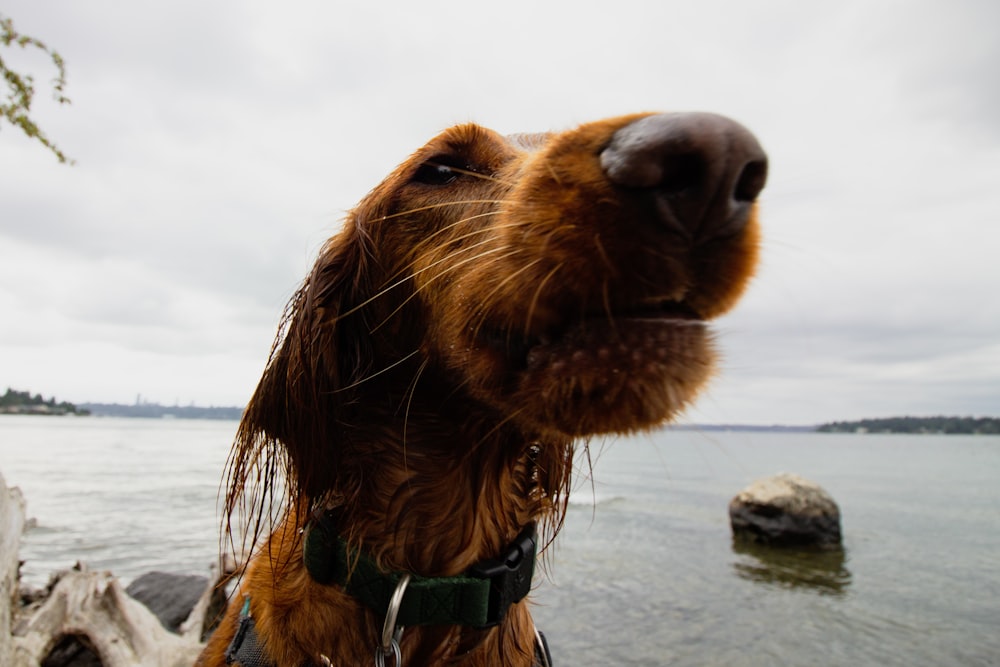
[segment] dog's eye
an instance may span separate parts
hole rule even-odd
[[[427,185],[438,186],[450,184],[461,176],[463,172],[468,172],[468,167],[463,167],[446,157],[441,156],[422,163],[413,176],[411,181]]]

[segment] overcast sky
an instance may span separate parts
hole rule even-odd
[[[44,85],[55,72],[39,54],[1,53],[7,64],[33,72],[39,85],[35,120],[78,163],[67,167],[8,125],[0,125],[0,384],[76,402],[134,402],[137,396],[166,404],[243,405],[261,373],[281,310],[344,213],[399,162],[445,126],[471,120],[505,133],[565,128],[602,117],[643,110],[712,110],[732,116],[753,129],[771,156],[770,181],[762,199],[765,240],[762,268],[746,299],[718,324],[725,360],[716,384],[684,421],[701,423],[808,424],[870,416],[950,414],[1000,416],[1000,3],[993,0],[807,2],[803,1],[437,2],[6,0],[0,8],[23,31],[56,48],[67,61],[69,106],[56,106]]]

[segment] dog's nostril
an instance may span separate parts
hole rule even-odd
[[[744,167],[736,183],[734,191],[734,199],[738,202],[750,202],[755,201],[765,186],[767,175],[767,164],[766,160],[755,160],[747,163]]]
[[[764,187],[767,175],[767,158],[753,134],[741,125],[725,117],[706,113],[677,113],[646,116],[617,130],[608,145],[600,154],[600,162],[606,178],[616,185],[637,192],[631,196],[651,199],[655,206],[654,221],[688,240],[701,241],[740,232],[748,221],[752,204]]]

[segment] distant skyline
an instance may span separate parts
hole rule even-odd
[[[704,430],[709,432],[723,430],[790,432],[810,432],[818,428],[821,432],[867,432],[871,429],[891,428],[893,432],[937,432],[933,431],[921,431],[922,427],[939,427],[944,422],[955,422],[949,426],[957,428],[956,424],[966,429],[953,433],[994,433],[1000,418],[937,414],[939,415],[887,415],[855,421],[836,420],[813,424],[787,424],[778,422],[765,424],[721,423],[691,423],[683,421],[662,425],[669,430]],[[84,409],[96,416],[145,417],[149,418],[174,417],[193,419],[240,419],[244,405],[199,405],[193,402],[183,405],[176,401],[171,404],[148,400],[139,393],[133,403],[83,401],[72,405],[60,402],[59,397],[46,395],[40,392],[8,388],[7,394],[16,393],[32,399],[32,403],[38,403],[39,396],[45,404],[61,403],[60,407],[72,407]],[[6,403],[0,399],[0,414],[24,414],[29,411],[4,410]],[[910,430],[895,430],[901,427],[898,421]],[[973,422],[982,422],[978,426]]]
[[[1000,401],[1000,212],[1000,4],[990,0],[806,3],[791,0],[675,2],[646,1],[477,4],[376,2],[119,3],[108,0],[8,0],[2,9],[21,32],[40,38],[65,57],[69,107],[49,100],[50,63],[29,53],[3,49],[5,61],[36,76],[36,121],[77,164],[69,168],[5,123],[0,129],[0,385],[24,388],[72,402],[132,402],[138,394],[161,404],[245,405],[264,366],[282,309],[347,210],[408,154],[449,124],[473,120],[506,133],[564,128],[602,117],[642,110],[706,109],[730,115],[754,130],[771,156],[770,178],[762,200],[764,242],[762,267],[744,302],[716,325],[724,361],[714,385],[680,423],[723,424],[809,424],[901,415],[996,416]]]

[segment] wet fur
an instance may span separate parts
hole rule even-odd
[[[713,363],[711,336],[701,324],[669,328],[618,317],[656,299],[681,298],[705,320],[724,312],[736,301],[753,269],[758,241],[755,218],[741,233],[694,246],[674,240],[643,220],[647,214],[606,180],[595,157],[614,132],[639,115],[591,123],[561,134],[505,137],[475,125],[460,125],[442,133],[404,162],[350,213],[342,229],[325,244],[309,276],[289,304],[268,365],[242,420],[229,465],[227,511],[244,522],[251,543],[264,534],[226,616],[198,664],[222,665],[244,595],[250,595],[259,635],[277,665],[296,666],[325,654],[337,665],[371,664],[382,621],[336,588],[313,583],[302,564],[300,530],[317,508],[335,511],[342,535],[378,560],[386,569],[452,576],[485,558],[497,556],[528,522],[539,522],[546,544],[563,521],[575,439],[593,434],[633,432],[658,425],[683,410],[710,376]],[[419,626],[406,629],[402,642],[404,664],[531,665],[534,635],[527,601],[522,601],[495,630]],[[455,168],[455,180],[427,184],[426,170],[443,161]]]

